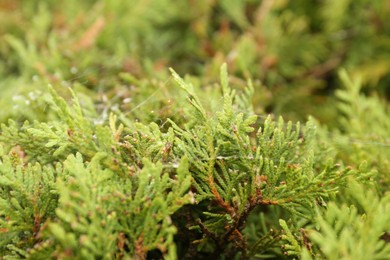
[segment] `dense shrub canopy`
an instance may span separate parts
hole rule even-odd
[[[0,259],[208,259],[212,258],[229,259],[297,258],[310,259],[387,259],[390,255],[390,55],[390,5],[388,1],[346,0],[305,1],[271,0],[222,0],[200,1],[145,0],[51,1],[19,0],[0,3]]]

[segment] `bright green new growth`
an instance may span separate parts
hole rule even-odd
[[[352,182],[347,192],[354,204],[351,207],[344,204],[340,206],[333,202],[329,203],[328,207],[324,215],[318,214],[317,219],[321,232],[313,230],[309,232],[309,236],[313,242],[321,248],[321,253],[328,259],[387,259],[390,254],[390,245],[388,242],[388,232],[390,229],[390,196],[388,194],[380,199],[373,191],[368,191],[362,194],[364,187],[356,182]],[[306,251],[304,259],[309,259],[308,254]]]

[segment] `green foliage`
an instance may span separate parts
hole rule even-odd
[[[389,110],[384,101],[375,96],[364,96],[361,92],[361,83],[357,80],[352,80],[344,70],[339,74],[344,83],[345,88],[339,90],[336,94],[340,101],[338,108],[343,115],[340,119],[341,130],[347,134],[347,138],[338,135],[334,135],[338,138],[337,148],[340,152],[340,156],[346,163],[358,165],[363,161],[368,162],[368,167],[377,171],[376,177],[379,184],[379,188],[383,191],[389,190],[390,186],[390,152],[389,148],[390,124],[390,115]]]
[[[0,1],[0,259],[298,259],[387,259],[389,254],[389,193],[390,177],[389,151],[390,121],[388,108],[390,31],[389,22],[390,6],[386,1],[348,0],[305,1],[267,0],[223,0],[205,1],[133,0],[67,1],[60,5],[55,1]]]
[[[255,132],[257,116],[237,113],[237,109],[250,106],[251,85],[242,97],[229,87],[229,80],[225,65],[221,69],[221,88],[224,96],[222,109],[214,115],[207,112],[191,84],[186,82],[173,71],[173,77],[188,96],[188,102],[193,108],[188,111],[188,121],[181,127],[169,119],[171,126],[164,134],[156,124],[145,125],[138,123],[135,128],[116,126],[116,117],[112,114],[107,125],[94,124],[94,120],[86,118],[85,114],[94,114],[82,108],[75,94],[71,105],[52,90],[48,109],[52,110],[61,121],[25,123],[20,126],[12,121],[2,127],[1,139],[8,150],[18,146],[23,156],[20,160],[39,165],[57,165],[55,172],[51,172],[50,193],[58,196],[57,207],[51,207],[52,219],[44,220],[42,240],[33,250],[27,245],[16,245],[8,241],[5,248],[17,248],[20,254],[33,256],[47,253],[59,258],[104,258],[134,256],[145,257],[150,250],[157,249],[166,257],[175,258],[176,252],[173,237],[176,231],[169,218],[187,203],[196,202],[195,213],[189,213],[187,227],[195,236],[203,234],[203,239],[188,242],[192,245],[198,245],[199,253],[209,255],[227,249],[226,255],[247,257],[257,253],[249,251],[245,235],[241,234],[249,214],[258,206],[275,205],[286,209],[294,215],[310,219],[315,205],[320,201],[327,200],[353,171],[337,169],[329,159],[326,163],[315,161],[313,151],[315,147],[315,124],[309,120],[301,134],[298,124],[294,130],[291,122],[286,125],[281,117],[276,124],[269,116]],[[162,162],[168,165],[168,172],[164,172]],[[191,184],[194,192],[186,193]],[[15,199],[9,199],[9,204],[15,203]],[[186,254],[191,254],[191,249],[187,249]],[[4,211],[4,219],[9,218]],[[150,158],[155,164],[145,158]]]
[[[173,238],[176,230],[169,217],[183,206],[193,200],[192,195],[187,193],[191,183],[187,160],[183,158],[173,176],[172,170],[165,169],[161,163],[154,164],[144,158],[142,162],[142,169],[131,167],[121,159],[120,144],[122,125],[117,128],[115,124],[115,116],[111,116],[109,126],[96,125],[86,118],[76,96],[72,105],[68,104],[54,92],[52,92],[51,108],[65,121],[37,122],[31,125],[27,122],[21,126],[12,121],[7,125],[3,125],[1,139],[8,150],[13,147],[10,156],[4,156],[2,163],[2,254],[7,255],[11,253],[19,257],[44,258],[51,256],[58,258],[72,258],[88,259],[98,257],[109,259],[113,257],[137,256],[143,258],[150,250],[157,249],[168,258],[175,258],[176,253]],[[84,142],[87,138],[92,142]],[[28,162],[28,167],[22,166]],[[40,165],[47,165],[42,169]],[[53,165],[57,165],[55,171]]]
[[[133,180],[120,178],[112,171],[101,168],[100,162],[106,155],[97,153],[90,163],[85,165],[80,154],[75,156],[71,155],[64,162],[64,167],[61,171],[65,178],[56,181],[59,194],[59,206],[56,210],[58,221],[48,224],[48,237],[54,238],[55,250],[54,255],[59,258],[65,257],[69,258],[92,259],[96,258],[111,259],[115,257],[142,257],[149,251],[158,248],[167,259],[172,259],[175,255],[175,246],[173,242],[173,235],[177,232],[169,216],[192,199],[186,193],[190,184],[186,160],[183,160],[177,172],[176,180],[170,179],[168,172],[164,172],[161,164],[154,165],[146,160],[144,167]]]
[[[26,164],[23,160],[23,151],[17,149],[8,155],[2,154],[0,162],[1,181],[0,198],[0,255],[4,256],[8,256],[13,259],[27,256],[26,248],[31,248],[38,245],[42,242],[43,231],[45,222],[54,217],[54,211],[57,207],[58,201],[58,194],[55,187],[56,172],[51,166],[42,166],[37,163],[32,163]]]
[[[4,4],[0,10],[0,58],[3,62],[0,66],[0,74],[5,81],[0,83],[2,88],[9,90],[8,99],[16,93],[23,95],[43,86],[47,83],[71,86],[76,82],[96,91],[105,90],[107,97],[114,97],[119,86],[117,75],[121,72],[127,72],[139,78],[166,78],[168,72],[162,68],[175,67],[179,72],[202,75],[199,79],[205,85],[216,81],[220,64],[226,61],[233,76],[260,79],[266,87],[267,94],[258,94],[262,103],[255,103],[258,110],[266,108],[292,119],[304,120],[309,112],[331,125],[336,111],[328,109],[335,103],[327,94],[332,91],[339,68],[346,67],[355,75],[360,75],[364,84],[385,94],[389,88],[389,36],[390,28],[386,22],[390,12],[390,7],[384,0],[374,1],[361,0],[293,1],[248,0],[188,1],[155,0],[119,1],[105,0],[80,2],[71,0],[60,6],[54,1],[19,1],[12,4]],[[42,86],[30,87],[32,79]],[[12,105],[4,99],[2,106]],[[191,10],[190,14],[182,10]]]
[[[354,203],[352,206],[344,205],[337,205],[333,202],[329,204],[327,209],[324,214],[318,213],[318,221],[319,231],[311,230],[309,235],[314,244],[319,246],[321,255],[327,259],[386,259],[390,254],[390,246],[388,241],[390,226],[390,208],[389,193],[380,199],[373,191],[363,192],[364,187],[355,182],[351,182],[348,193]]]

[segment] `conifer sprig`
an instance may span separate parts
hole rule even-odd
[[[224,104],[222,110],[215,116],[203,113],[204,109],[191,87],[174,73],[175,81],[190,95],[189,100],[199,114],[199,123],[190,129],[185,127],[181,128],[171,121],[176,135],[173,150],[176,154],[184,154],[188,157],[196,191],[196,200],[200,203],[210,203],[198,220],[194,220],[194,227],[198,227],[199,231],[205,235],[205,239],[197,243],[208,243],[210,238],[215,242],[216,250],[228,249],[234,251],[240,251],[244,259],[248,254],[245,236],[241,233],[249,214],[258,206],[275,205],[286,209],[292,213],[311,220],[315,214],[314,209],[319,202],[326,200],[337,192],[339,186],[344,184],[347,176],[356,174],[356,171],[339,169],[330,157],[326,162],[316,163],[313,152],[316,148],[316,124],[309,120],[301,134],[299,124],[294,129],[291,122],[285,124],[281,117],[276,123],[269,116],[255,134],[257,116],[240,113],[235,110],[236,93],[230,87],[225,65],[221,69],[221,87],[224,98]],[[250,108],[250,103],[245,105]]]

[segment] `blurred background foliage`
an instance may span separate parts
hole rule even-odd
[[[37,113],[22,104],[33,103],[26,94],[39,90],[44,91],[48,82],[56,87],[67,86],[73,87],[95,98],[96,102],[106,100],[102,93],[112,102],[119,103],[133,99],[125,108],[135,106],[158,88],[161,80],[165,85],[173,85],[166,81],[169,76],[167,68],[172,67],[181,74],[193,75],[194,83],[207,87],[217,81],[220,63],[227,62],[230,75],[236,77],[235,85],[239,87],[246,84],[246,79],[252,79],[256,88],[255,107],[257,113],[273,113],[294,120],[305,120],[309,114],[332,127],[338,126],[335,118],[338,113],[334,91],[341,86],[337,74],[340,68],[345,68],[351,76],[360,78],[363,92],[368,95],[378,95],[389,100],[390,72],[390,25],[386,20],[390,14],[390,1],[348,0],[296,1],[282,0],[205,0],[201,1],[137,0],[66,1],[60,4],[56,1],[10,1],[0,0],[0,69],[1,107],[15,107],[1,113],[0,121],[17,116],[30,119],[42,116],[41,104],[36,105]],[[142,80],[143,90],[134,82],[123,82],[120,73],[130,74],[133,79]],[[167,96],[176,97],[167,90],[172,88],[168,86],[163,95],[157,95],[162,107],[166,105]]]

